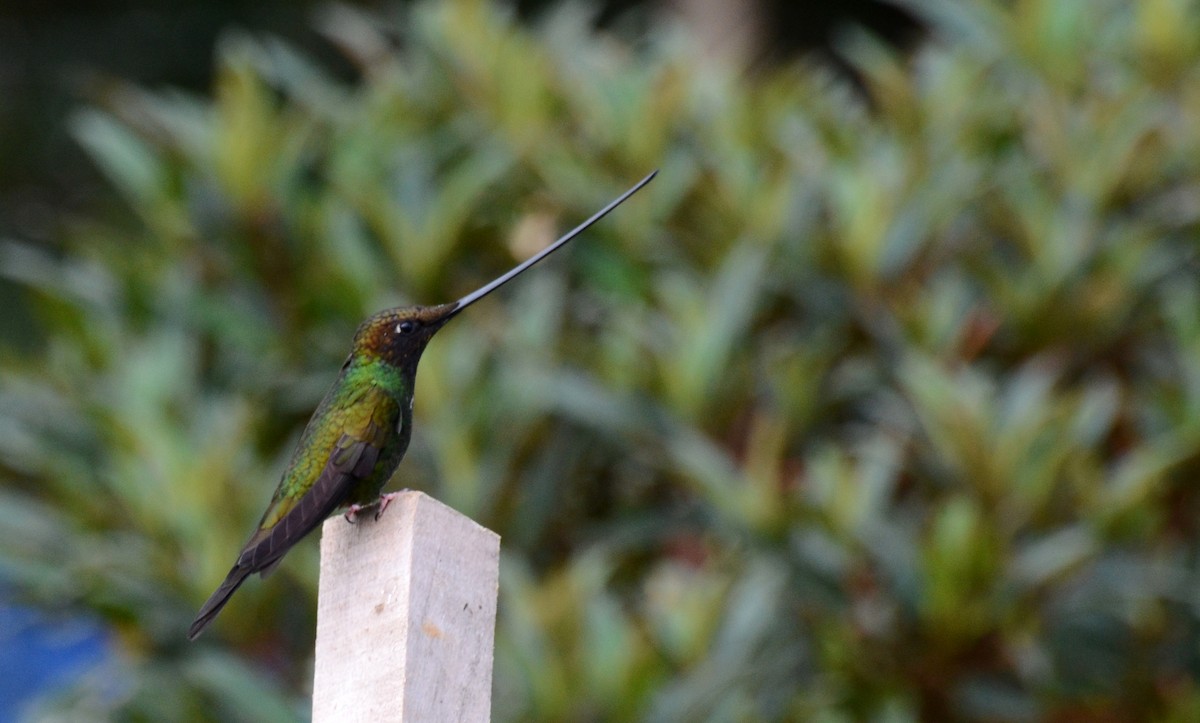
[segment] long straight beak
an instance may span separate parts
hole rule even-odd
[[[589,218],[538,253],[484,286],[454,302],[453,308],[444,318],[448,320],[475,302],[489,294],[534,265],[570,241],[610,212],[651,181],[658,174],[655,170]]]

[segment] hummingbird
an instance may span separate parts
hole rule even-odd
[[[193,641],[219,613],[246,578],[256,572],[264,576],[274,569],[289,549],[337,510],[347,507],[346,518],[352,523],[364,509],[374,506],[376,521],[395,495],[380,493],[404,456],[412,435],[412,410],[416,370],[422,353],[435,333],[458,314],[562,247],[654,179],[655,170],[585,221],[535,255],[460,300],[435,306],[416,306],[387,309],[368,318],[356,330],[351,351],[335,381],[311,417],[262,518],[223,582],[202,606],[186,635]]]

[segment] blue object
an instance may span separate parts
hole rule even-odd
[[[101,626],[85,619],[53,617],[34,609],[0,602],[0,721],[14,721],[31,704],[41,697],[61,689],[109,659],[109,637]]]

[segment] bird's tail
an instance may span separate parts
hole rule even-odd
[[[195,640],[222,609],[236,590],[253,571],[242,566],[234,565],[223,582],[204,604],[189,629],[187,636],[189,640]]]

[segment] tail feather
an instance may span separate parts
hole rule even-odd
[[[223,608],[237,589],[253,571],[243,566],[235,565],[222,583],[203,605],[188,631],[187,636],[189,640],[195,640]]]
[[[279,564],[286,552],[336,510],[353,484],[371,475],[381,452],[379,447],[343,434],[318,478],[304,495],[290,503],[286,513],[267,524],[278,498],[272,504],[259,527],[240,553],[237,561],[223,582],[202,607],[188,631],[188,640],[194,640],[217,615],[248,576],[256,572],[266,576]]]

